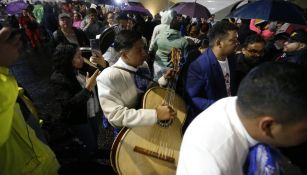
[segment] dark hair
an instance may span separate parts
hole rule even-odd
[[[208,33],[209,43],[212,48],[214,44],[214,43],[217,39],[221,39],[227,35],[229,31],[237,31],[238,29],[239,28],[235,25],[230,23],[231,22],[223,21],[219,21],[210,29]]]
[[[207,34],[209,29],[209,27],[208,23],[201,23],[200,26],[200,31],[203,33]]]
[[[180,31],[181,23],[177,18],[173,18],[170,24],[170,29],[174,29],[175,30]]]
[[[89,8],[86,13],[88,15],[97,15],[97,10],[94,8]]]
[[[244,48],[246,48],[249,44],[258,43],[264,43],[265,45],[265,41],[260,35],[256,34],[252,34],[252,35],[247,36],[242,46]]]
[[[188,34],[190,34],[190,32],[192,28],[192,27],[196,27],[196,28],[199,34],[200,30],[200,26],[196,23],[193,23],[189,25],[187,31]]]
[[[142,39],[142,37],[138,32],[134,31],[127,30],[123,30],[119,32],[115,38],[114,43],[114,49],[118,52],[122,50],[123,49],[131,49],[133,47],[134,43],[141,39]]]
[[[307,118],[306,110],[307,102],[307,83],[306,79],[307,73],[306,69],[300,65],[292,63],[278,63],[265,63],[251,70],[242,81],[239,87],[238,92],[237,104],[238,108],[245,117],[254,118],[260,116],[265,116],[265,115],[274,117],[279,123],[290,123],[299,121]]]
[[[201,41],[200,47],[203,48],[208,48],[209,46],[209,42],[208,38],[203,38]]]
[[[76,53],[77,49],[79,46],[75,44],[71,43],[62,43],[57,46],[53,55],[53,69],[56,71],[62,72],[63,73],[69,75],[74,73],[74,69],[72,63],[72,61]]]

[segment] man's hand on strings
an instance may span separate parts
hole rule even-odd
[[[179,71],[178,70],[174,70],[173,68],[169,69],[168,69],[164,75],[163,75],[165,79],[170,79],[174,77],[175,75],[179,73]]]
[[[165,104],[161,104],[163,105],[160,105],[156,108],[158,120],[167,120],[174,119],[176,116],[177,115],[173,108]]]

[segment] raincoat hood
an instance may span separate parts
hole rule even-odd
[[[172,13],[171,11],[164,11],[166,12],[161,12],[161,24],[165,24],[169,25],[171,22],[173,18]]]

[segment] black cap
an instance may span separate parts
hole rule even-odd
[[[281,32],[283,33],[279,33],[275,35],[273,39],[274,41],[281,40],[287,40],[285,41],[289,40],[290,36],[291,35],[285,32]]]
[[[127,15],[128,14],[122,13],[120,13],[117,18],[117,20],[128,20],[129,19]]]
[[[293,32],[290,37],[289,42],[298,42],[307,44],[307,32],[302,30],[294,32]]]

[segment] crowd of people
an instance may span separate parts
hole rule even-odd
[[[152,86],[165,87],[173,77],[178,76],[176,92],[186,102],[187,116],[183,129],[184,136],[180,152],[177,174],[264,174],[268,173],[283,174],[282,165],[277,158],[280,151],[306,174],[307,117],[305,111],[307,103],[306,85],[307,45],[307,27],[272,21],[241,20],[225,19],[214,22],[214,14],[209,18],[192,18],[170,10],[161,12],[153,17],[138,13],[125,13],[116,8],[109,9],[102,5],[87,6],[79,3],[39,3],[31,4],[19,14],[9,15],[0,25],[0,126],[0,174],[58,174],[83,173],[79,169],[67,170],[70,164],[78,162],[81,164],[96,163],[102,151],[98,143],[98,138],[102,128],[113,127],[115,136],[122,127],[151,126],[162,120],[172,120],[178,115],[173,106],[164,103],[158,104],[155,109],[142,109],[140,105],[143,94]],[[58,115],[50,114],[51,118],[37,116],[31,102],[23,93],[16,80],[9,72],[10,68],[22,54],[30,52],[38,53],[41,57],[48,55],[52,57],[49,93],[53,94],[50,100],[57,108]],[[80,48],[93,46],[90,43],[109,29],[113,29],[115,37],[105,53],[93,52],[87,59]],[[172,64],[172,48],[181,50],[180,70],[175,70]],[[90,68],[85,59],[91,60],[95,68]],[[265,159],[258,158],[261,153]]]

